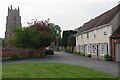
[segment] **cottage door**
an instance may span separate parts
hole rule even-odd
[[[95,48],[96,52],[95,50],[96,58],[98,58],[98,51],[99,53],[98,48],[98,44],[95,45]]]

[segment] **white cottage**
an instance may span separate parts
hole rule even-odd
[[[118,15],[120,12],[120,5],[117,5],[117,6],[95,18],[85,23],[84,24],[80,29],[76,35],[76,50],[77,52],[81,52],[85,54],[91,54],[92,56],[92,57],[100,59],[103,59],[104,55],[109,54],[107,55],[111,55],[110,39],[109,39],[112,34],[118,29],[118,26],[120,26],[120,22],[118,22],[119,20],[118,21],[119,16]]]

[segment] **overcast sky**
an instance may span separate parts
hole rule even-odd
[[[99,15],[112,8],[118,4],[119,0],[0,0],[0,37],[4,38],[6,25],[6,19],[8,7],[9,6],[12,4],[14,10],[14,8],[19,6],[20,8],[20,14],[22,22],[22,26],[27,26],[27,22],[31,22],[32,20],[33,19],[44,20],[48,18],[50,18],[50,22],[52,22],[60,26],[62,30],[67,30],[74,29],[78,27],[83,25],[84,23],[88,21],[92,18],[94,18]]]

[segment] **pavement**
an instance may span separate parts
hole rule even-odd
[[[48,55],[42,58],[33,58],[20,60],[12,61],[4,61],[1,63],[6,64],[16,64],[14,63],[18,64],[16,63],[31,62],[49,62],[64,63],[74,65],[76,65],[92,69],[103,72],[111,74],[115,76],[118,76],[118,64],[117,62],[109,61],[111,62],[107,61],[99,60],[95,59],[82,56],[81,56],[70,54],[63,52],[55,52],[55,55]]]

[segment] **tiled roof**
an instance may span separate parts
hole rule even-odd
[[[108,11],[104,13],[99,16],[95,17],[97,18],[92,19],[86,23],[84,23],[84,24],[80,30],[78,31],[81,32],[86,31],[92,28],[94,28],[108,23],[113,19],[120,10],[120,4],[117,5],[117,6]]]
[[[120,38],[120,25],[119,28],[109,37],[112,38]]]

